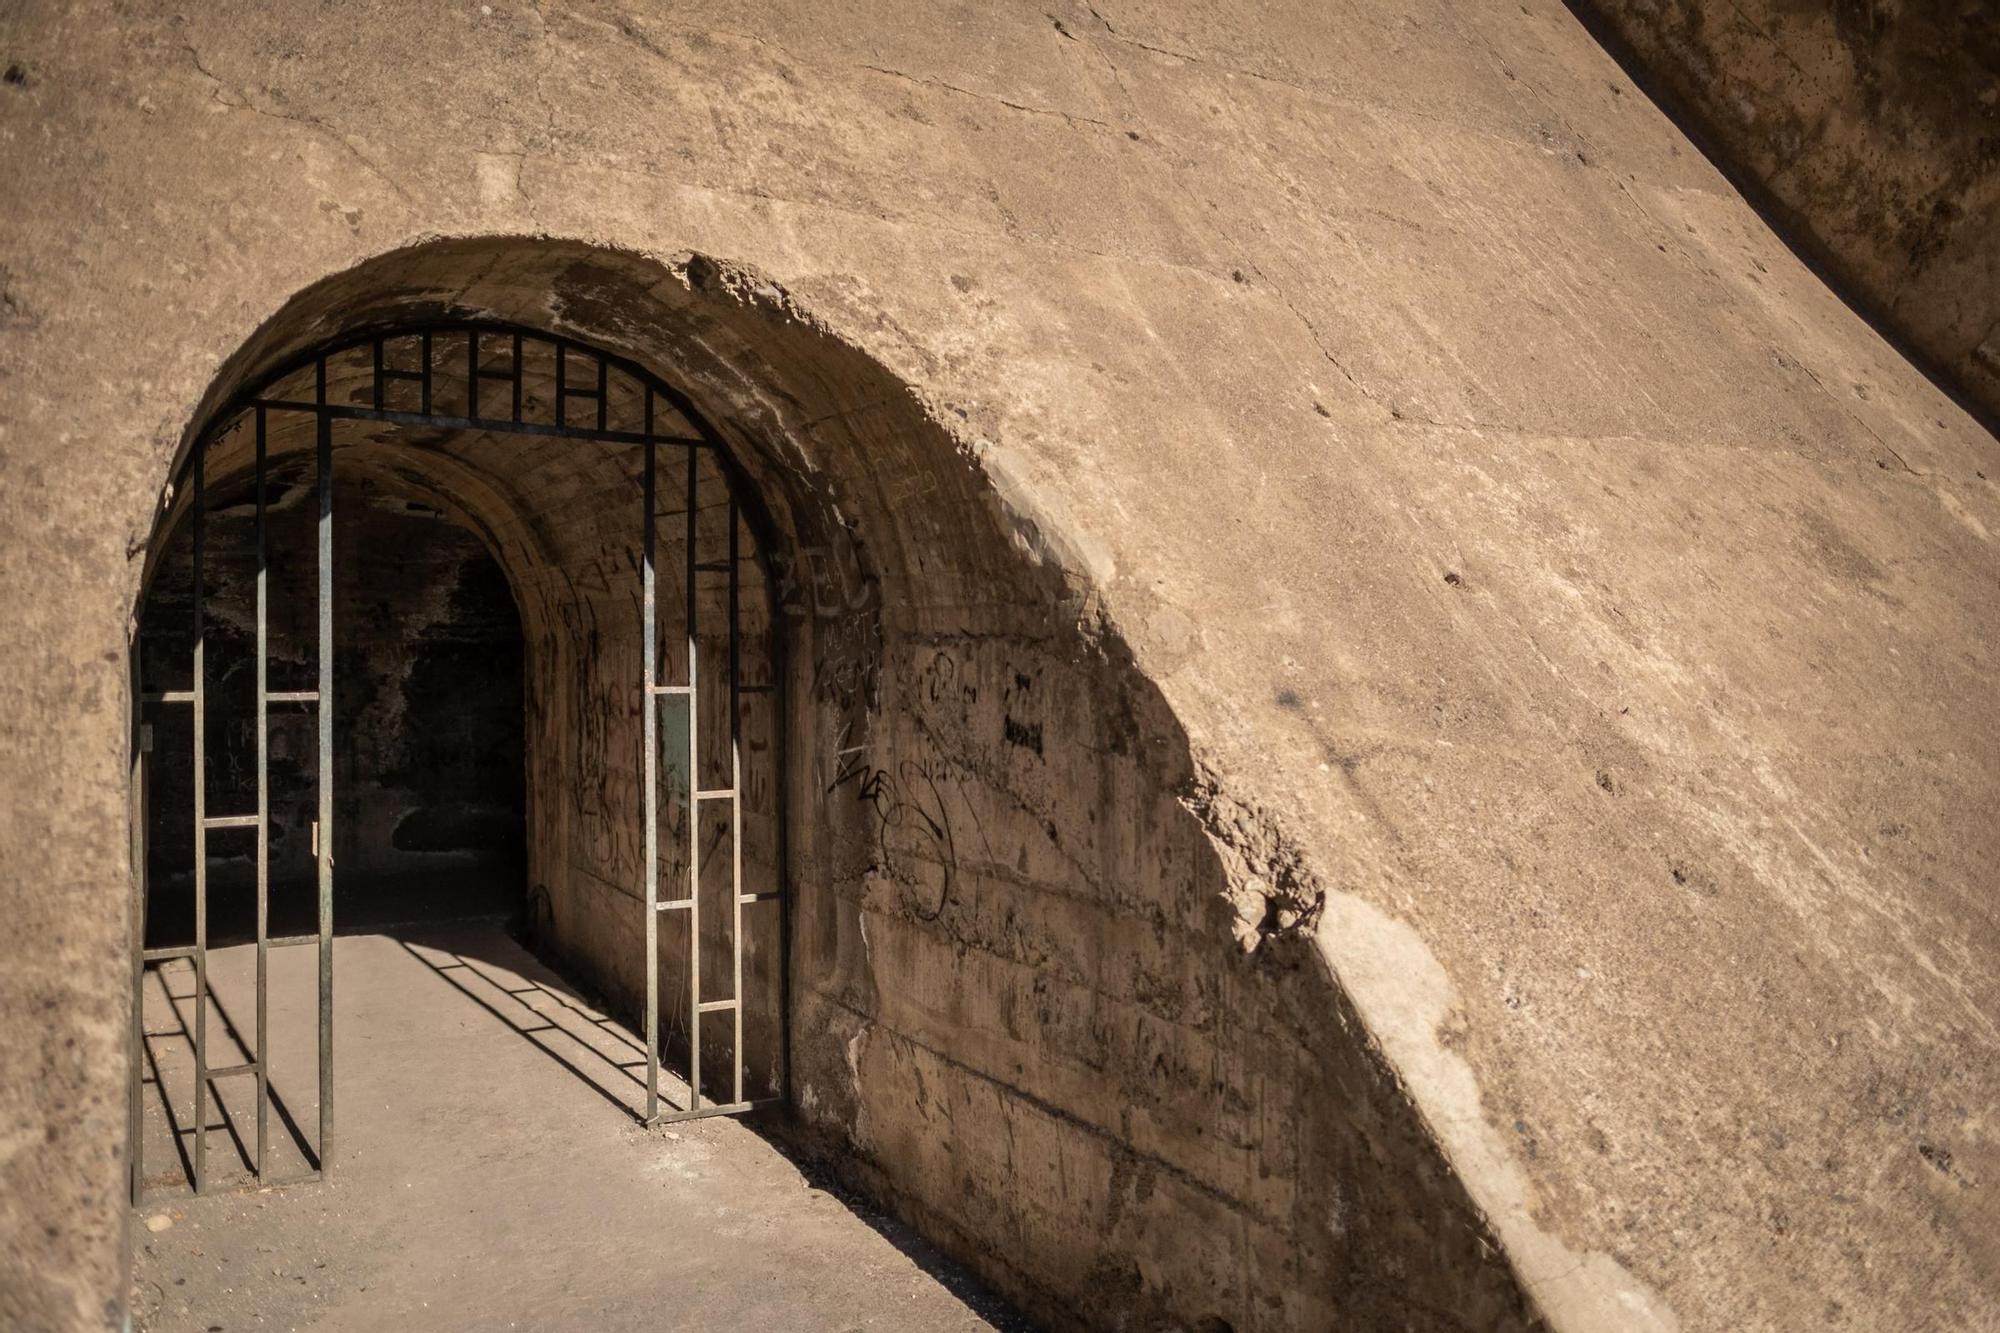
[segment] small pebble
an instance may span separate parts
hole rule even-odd
[[[145,1224],[148,1231],[156,1234],[165,1231],[173,1226],[173,1221],[171,1217],[163,1213],[149,1216]]]

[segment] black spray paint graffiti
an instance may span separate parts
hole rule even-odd
[[[957,858],[949,813],[939,782],[946,779],[945,766],[939,760],[903,760],[894,775],[886,768],[872,767],[859,757],[857,746],[855,755],[836,774],[826,793],[830,794],[851,783],[856,785],[858,799],[871,809],[876,821],[877,871],[910,892],[924,881],[921,873],[911,862],[929,861],[940,873],[936,906],[916,906],[913,913],[925,923],[937,921],[951,900],[957,871]],[[928,845],[931,857],[912,857],[899,844],[901,830],[912,830],[919,845]]]

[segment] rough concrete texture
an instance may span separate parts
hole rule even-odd
[[[1907,0],[1893,4],[1804,4],[1775,0],[1580,0],[1579,7],[1600,19],[1635,69],[1698,126],[1703,137],[1776,214],[1787,236],[1821,259],[1846,293],[1902,337],[1983,410],[1988,424],[2000,420],[2000,12],[1975,0]]]
[[[828,1329],[956,1333],[1025,1327],[1003,1304],[897,1224],[843,1200],[740,1122],[714,1120],[648,1132],[605,1106],[635,1107],[639,1086],[625,1067],[644,1052],[631,1033],[595,1022],[597,1013],[493,926],[463,926],[338,941],[342,1171],[325,1183],[243,1188],[244,1164],[223,1129],[210,1130],[210,1164],[219,1192],[194,1200],[170,1146],[148,1162],[156,1182],[141,1210],[132,1286],[135,1323],[145,1333],[281,1329],[572,1330]],[[315,1114],[314,981],[310,951],[274,953],[274,1085],[308,1128]],[[211,956],[213,991],[240,1018],[253,1009],[253,951],[239,946]],[[149,997],[149,1028],[175,1035],[191,1017],[192,976],[184,970],[161,978],[181,1000]],[[154,1038],[183,1127],[192,1086],[185,1038]],[[250,1100],[231,1098],[227,1118],[246,1142],[255,1142]],[[284,1142],[275,1174],[295,1177],[302,1165]]]
[[[0,147],[7,181],[0,419],[6,881],[13,899],[1,1002],[43,1034],[5,1053],[0,1314],[28,1327],[115,1321],[122,1285],[125,639],[161,494],[190,431],[246,377],[350,325],[449,308],[562,327],[682,381],[755,471],[811,596],[790,670],[806,750],[783,776],[799,830],[794,1046],[805,1130],[849,1149],[863,1183],[1050,1323],[1607,1327],[1980,1326],[1995,1318],[1996,925],[1982,875],[1996,860],[1994,443],[1825,291],[1558,5],[1370,4],[1331,19],[1316,5],[1224,18],[1173,3],[947,11],[514,5],[334,12],[288,5],[24,12],[7,28]],[[887,807],[814,787],[859,729]],[[1089,1007],[1016,1007],[1045,978]],[[1013,802],[991,845],[958,821]],[[994,707],[1025,676],[1035,713]],[[434,237],[560,237],[420,246]]]

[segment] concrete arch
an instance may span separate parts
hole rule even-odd
[[[474,237],[425,243],[373,259],[300,292],[233,357],[203,399],[198,424],[297,353],[356,331],[468,318],[529,325],[616,353],[681,388],[766,506],[789,707],[782,738],[787,888],[794,901],[790,1028],[795,1137],[1045,1319],[1078,1328],[1130,1316],[1241,1330],[1426,1319],[1442,1327],[1527,1328],[1539,1320],[1486,1227],[1312,944],[1319,903],[1311,883],[1226,867],[1204,810],[1216,801],[1171,710],[1113,631],[1094,618],[1091,564],[1053,525],[1011,501],[911,388],[751,272],[693,254],[669,261],[563,242]],[[505,467],[426,443],[375,444],[352,455],[387,484],[447,505],[486,539],[515,582],[531,642],[530,807],[533,877],[549,888],[556,951],[630,1012],[644,995],[630,918],[617,898],[623,809],[576,804],[636,754],[613,620],[618,593],[583,589],[575,562],[631,563],[637,527],[609,520],[602,497],[636,484],[605,452],[538,450]],[[588,714],[605,731],[587,748],[572,734]]]

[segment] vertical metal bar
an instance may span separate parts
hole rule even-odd
[[[132,999],[129,1104],[128,1108],[130,1197],[134,1207],[142,1201],[144,1176],[143,1113],[145,939],[147,908],[147,814],[145,782],[149,735],[143,712],[140,645],[135,637],[129,670],[132,710],[130,816],[130,850],[134,897],[131,941]]]
[[[260,1184],[266,1180],[268,1133],[269,1052],[267,991],[268,979],[269,808],[268,699],[268,543],[266,489],[267,459],[267,416],[264,407],[255,408],[256,566],[256,816],[257,820],[255,1049],[257,1094],[255,1176]]]
[[[734,1049],[732,1104],[744,1102],[744,1021],[742,907],[742,790],[739,629],[738,518],[736,499],[732,489],[728,506],[728,654],[731,766],[731,874]]]
[[[554,422],[559,428],[567,426],[566,415],[566,345],[558,341],[555,345],[556,360],[555,365]]]
[[[644,856],[643,865],[644,883],[646,992],[645,1027],[648,1053],[646,1119],[650,1123],[658,1114],[659,1054],[658,1009],[658,928],[657,757],[659,696],[655,688],[659,682],[657,669],[655,560],[656,546],[656,444],[649,439],[643,446],[642,653]],[[644,416],[646,434],[651,435],[653,419],[653,393],[649,386],[645,391]]]
[[[684,450],[687,462],[685,559],[688,748],[689,902],[689,1001],[690,1087],[689,1110],[698,1109],[701,1103],[700,1082],[700,947],[700,827],[699,712],[696,591],[697,575],[697,487],[699,451],[691,447]]]
[[[194,1193],[201,1194],[205,1188],[206,1120],[208,1085],[206,1050],[207,986],[206,969],[207,884],[206,865],[205,678],[204,582],[205,530],[205,437],[195,447],[191,512],[193,557],[192,594],[194,633],[191,700],[193,750],[194,892],[194,954],[196,1018],[195,1022]]]
[[[789,818],[793,785],[788,759],[790,712],[788,705],[790,681],[788,620],[779,606],[769,567],[760,567],[766,604],[772,611],[767,620],[766,641],[772,658],[773,740],[773,777],[777,824],[776,884],[779,920],[778,963],[779,971],[780,1081],[782,1098],[790,1106],[792,1095],[792,983],[791,910],[793,887],[789,874],[790,833]]]
[[[512,336],[512,385],[511,420],[518,425],[523,419],[523,387],[524,377],[523,354],[523,338],[518,332]]]
[[[428,330],[420,334],[420,348],[421,364],[420,368],[421,412],[425,415],[431,414],[433,399],[433,335]],[[320,401],[324,403],[323,396]]]
[[[466,415],[469,420],[477,420],[479,416],[479,359],[478,355],[479,333],[477,329],[469,328],[466,333],[467,341],[467,406]]]
[[[332,417],[323,410],[316,412],[316,456],[318,500],[317,538],[318,698],[318,832],[317,865],[319,956],[318,994],[320,1115],[318,1155],[321,1174],[331,1171],[334,1117],[332,1026],[333,976],[332,938],[333,888],[333,717],[334,649],[332,614],[333,539]],[[322,357],[317,369],[317,401],[324,410],[326,403],[326,364]]]

